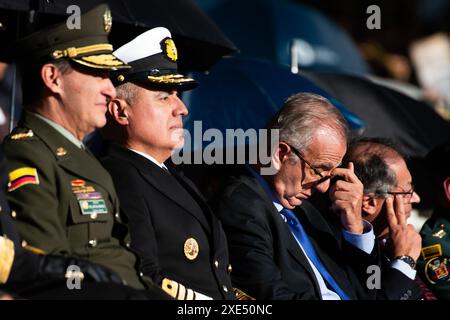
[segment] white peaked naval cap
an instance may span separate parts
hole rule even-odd
[[[163,27],[157,27],[143,33],[121,47],[114,51],[114,55],[132,67],[131,70],[116,72],[111,74],[111,80],[116,86],[127,82],[136,82],[150,87],[151,88],[171,90],[175,89],[181,91],[193,89],[199,84],[194,80],[178,73],[177,59],[178,61],[178,52],[169,30]]]

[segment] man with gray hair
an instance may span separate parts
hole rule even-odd
[[[108,108],[108,123],[104,132],[106,138],[111,141],[101,162],[111,174],[121,202],[121,211],[130,228],[131,246],[141,257],[139,270],[173,297],[180,300],[215,299],[234,299],[235,295],[231,283],[226,239],[219,222],[191,181],[175,168],[169,160],[175,149],[182,146],[184,142],[182,118],[188,114],[188,110],[178,96],[178,92],[193,89],[198,82],[177,72],[177,50],[169,29],[158,27],[145,32],[118,49],[114,53],[133,67],[130,71],[120,72],[111,78],[117,86],[117,96],[110,101]]]
[[[257,299],[304,299],[349,300],[367,297],[364,289],[353,284],[362,282],[362,276],[355,271],[365,269],[355,267],[369,265],[374,257],[374,236],[371,224],[361,218],[362,184],[353,172],[353,163],[346,168],[339,168],[347,147],[347,125],[342,115],[326,98],[310,93],[299,93],[290,97],[267,128],[279,130],[279,141],[271,151],[271,165],[277,172],[273,175],[261,175],[261,165],[247,166],[246,171],[237,177],[233,177],[225,189],[219,205],[218,213],[227,235],[233,272],[232,283]],[[330,189],[332,208],[340,219],[340,230],[336,231],[323,216],[307,199],[315,192],[325,193],[330,187],[332,176],[341,178]]]

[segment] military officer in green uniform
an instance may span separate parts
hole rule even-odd
[[[82,258],[106,267],[117,273],[127,285],[136,288],[145,288],[145,281],[136,269],[137,257],[128,247],[128,231],[120,220],[118,199],[110,175],[83,145],[83,139],[91,132],[105,125],[107,104],[117,94],[109,78],[109,71],[130,68],[127,64],[116,58],[112,53],[113,49],[106,39],[111,27],[111,15],[107,5],[100,5],[81,16],[81,29],[68,29],[65,22],[42,29],[18,41],[14,50],[17,61],[22,71],[24,102],[25,108],[20,123],[4,141],[4,150],[8,161],[9,181],[7,191],[12,210],[11,214],[23,239],[22,246],[39,253],[56,254]]]
[[[437,297],[439,299],[450,299],[450,142],[436,148],[429,153],[426,158],[428,167],[431,173],[431,180],[433,184],[433,192],[435,196],[435,205],[433,213],[430,219],[426,221],[421,231],[422,241],[422,251],[421,258],[418,262],[418,270],[423,274],[422,278]]]

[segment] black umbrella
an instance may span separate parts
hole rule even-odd
[[[391,138],[400,143],[406,153],[412,157],[422,157],[432,148],[450,139],[450,123],[442,118],[428,105],[407,96],[399,92],[375,83],[365,78],[349,75],[324,73],[304,71],[301,74],[313,81],[343,103],[347,108],[363,120],[366,125],[365,136]]]
[[[3,26],[4,32],[0,32],[0,36],[4,39],[10,40],[16,38],[18,32],[22,34],[30,31],[29,16],[33,16],[34,21],[33,25],[41,26],[60,21],[63,16],[69,16],[66,9],[72,5],[78,5],[83,13],[101,3],[108,3],[111,9],[114,23],[110,37],[111,41],[116,48],[123,44],[144,31],[154,27],[161,26],[168,28],[171,32],[177,45],[179,53],[179,68],[186,70],[206,70],[223,56],[238,51],[233,43],[229,40],[209,17],[199,8],[193,0],[147,0],[143,1],[133,0],[49,0],[0,0],[0,7],[3,11],[0,15],[0,21]],[[15,10],[16,14],[12,14]]]
[[[418,207],[424,209],[433,207],[433,199],[426,168],[423,158],[431,149],[440,144],[450,140],[450,123],[442,118],[429,106],[394,90],[390,89],[364,78],[349,75],[320,73],[303,71],[302,75],[310,79],[341,101],[350,110],[363,120],[366,125],[365,136],[372,137],[382,137],[391,138],[401,145],[404,151],[409,157],[408,165],[411,171],[416,189],[422,200]]]

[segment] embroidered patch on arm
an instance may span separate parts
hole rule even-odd
[[[28,167],[24,167],[17,169],[9,173],[9,181],[7,191],[10,192],[15,190],[25,185],[30,184],[39,184],[39,180],[37,170],[36,168]]]

